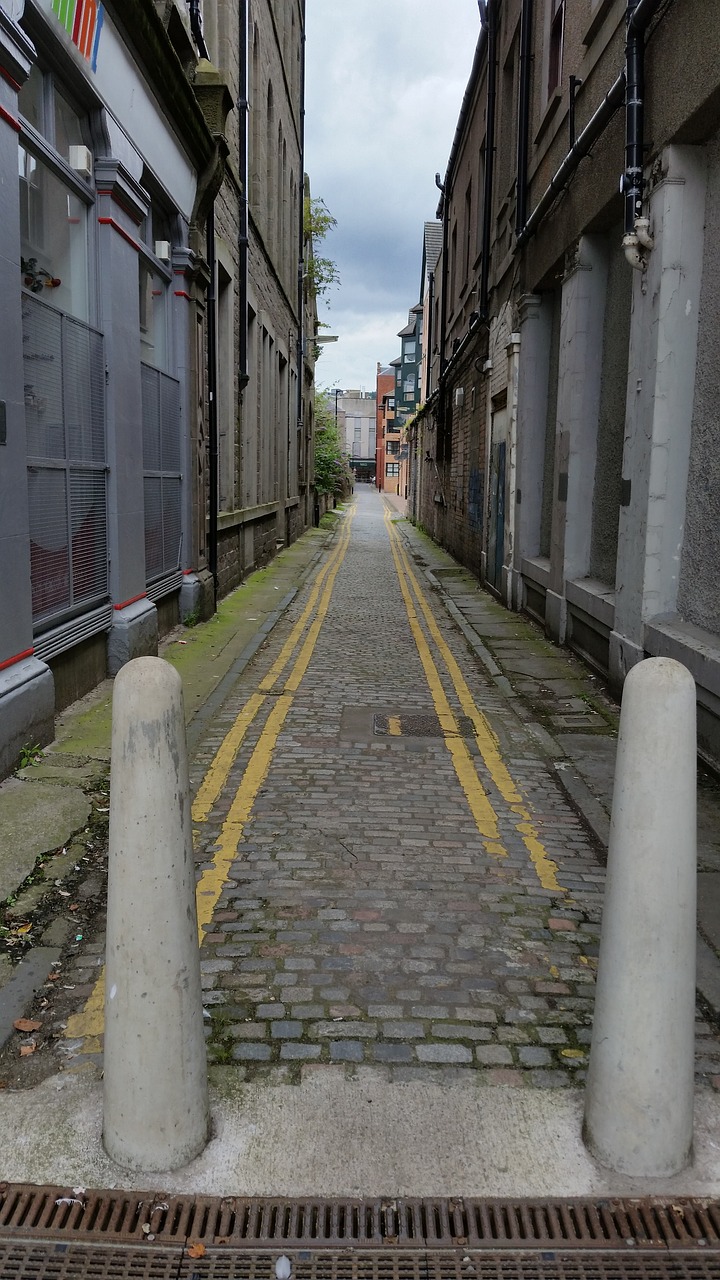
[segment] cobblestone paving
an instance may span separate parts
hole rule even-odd
[[[584,1079],[589,1043],[603,876],[595,847],[511,706],[484,673],[444,611],[433,603],[437,624],[502,746],[504,760],[529,809],[565,893],[543,889],[506,804],[485,775],[507,857],[489,857],[471,815],[441,733],[413,736],[402,733],[402,719],[422,715],[432,724],[432,701],[401,598],[380,500],[374,493],[361,491],[350,543],[310,665],[292,706],[202,948],[202,968],[212,1061],[236,1063],[248,1078],[265,1073],[288,1079],[335,1064],[381,1064],[395,1081],[425,1078],[547,1087],[571,1085]],[[203,836],[209,854],[261,729],[259,724],[246,740]],[[219,718],[202,754],[208,761],[259,678],[253,667]],[[375,731],[391,717],[400,723],[397,737]],[[260,660],[267,666],[275,651],[271,644]]]
[[[441,633],[500,746],[502,757],[549,858],[556,864],[560,892],[543,887],[522,836],[517,815],[500,795],[472,737],[465,740],[496,815],[504,857],[489,854],[452,764],[401,595],[381,499],[363,486],[357,495],[351,536],[307,670],[296,691],[202,943],[201,964],[210,1062],[231,1065],[241,1078],[294,1082],[313,1071],[380,1072],[389,1080],[563,1088],[584,1081],[589,1050],[603,883],[602,850],[576,813],[527,725],[527,708],[502,681],[493,681],[423,575],[418,575]],[[200,744],[190,772],[196,789],[239,714],[276,660],[313,587],[309,582],[251,663]],[[266,705],[251,723],[215,805],[195,831],[199,875],[211,868],[231,805],[287,679],[288,666],[266,695]],[[67,1003],[90,997],[104,956],[100,935],[67,967]],[[720,1088],[720,1040],[700,1009],[696,1026],[697,1078]],[[97,1041],[64,1043],[65,1065],[102,1064]],[[463,709],[431,642],[446,694],[464,734]],[[408,546],[418,548],[417,534],[405,529]]]

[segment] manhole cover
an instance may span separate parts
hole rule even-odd
[[[373,733],[379,736],[394,736],[435,738],[452,737],[472,738],[474,734],[473,724],[468,716],[456,715],[457,733],[447,733],[443,731],[438,718],[434,713],[399,713],[395,715],[376,713],[373,717]]]

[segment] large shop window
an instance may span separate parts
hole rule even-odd
[[[108,579],[104,348],[102,335],[90,326],[89,211],[92,207],[91,160],[85,121],[62,92],[53,75],[35,66],[18,99],[23,124],[18,154],[21,245],[22,327],[30,535],[32,610],[36,633],[43,634],[108,601]]]
[[[142,397],[146,581],[150,583],[180,568],[182,530],[181,505],[180,384],[158,369],[142,364]]]
[[[106,599],[108,591],[107,520],[103,336],[85,324],[45,303],[30,291],[22,297],[23,345],[30,523],[32,606],[34,622],[48,624]]]
[[[56,175],[48,164],[30,151],[19,146],[19,180],[21,235],[21,278],[25,288],[79,319],[88,321],[88,230],[87,207],[74,191]]]

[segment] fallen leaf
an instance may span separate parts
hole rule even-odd
[[[37,1046],[35,1042],[31,1043],[20,1045],[20,1055],[21,1057],[32,1055],[36,1050]]]
[[[200,1242],[190,1242],[187,1251],[189,1257],[194,1258],[200,1258],[205,1256],[206,1250],[205,1246]]]
[[[48,981],[57,981],[62,975],[58,972],[52,972],[48,974]]]
[[[18,934],[22,935],[26,934],[30,932],[32,928],[32,923],[27,923],[19,926],[16,931]]]
[[[39,1021],[25,1018],[21,1018],[14,1021],[13,1025],[16,1030],[23,1032],[32,1032],[40,1029],[43,1024]]]

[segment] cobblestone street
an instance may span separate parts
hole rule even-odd
[[[514,659],[524,698],[479,658],[433,586],[432,543],[396,517],[372,489],[361,485],[319,567],[239,680],[200,742],[192,770],[204,990],[210,1062],[233,1065],[240,1079],[293,1083],[314,1071],[354,1072],[364,1063],[394,1081],[425,1080],[553,1088],[582,1083],[587,1065],[600,926],[604,849],[569,801],[526,700],[555,682],[566,696],[554,730],[611,733],[612,704],[588,705],[573,695],[567,659],[533,653],[531,628],[516,637],[513,619],[484,594],[473,590],[469,607]],[[718,1084],[720,1048],[714,1032],[698,1013],[698,1075]],[[101,1049],[80,1014],[67,1020],[65,1054],[76,1064]],[[75,976],[92,1009],[102,1003],[102,985],[92,987],[102,949],[96,941],[96,956],[77,957]],[[547,684],[532,683],[533,662],[542,666]]]
[[[251,1073],[269,1064],[284,1064],[290,1079],[302,1064],[381,1063],[400,1081],[433,1071],[445,1078],[478,1075],[483,1082],[558,1086],[583,1079],[589,1042],[603,875],[596,849],[508,700],[490,683],[454,625],[435,605],[417,570],[406,564],[468,686],[474,707],[496,742],[509,779],[498,776],[491,751],[482,751],[424,618],[424,633],[462,737],[456,738],[478,779],[470,803],[458,778],[412,631],[390,548],[397,536],[374,492],[360,488],[350,538],[308,668],[296,693],[204,940],[202,968],[206,1003],[212,1017],[211,1055],[217,1061],[235,1061]],[[247,735],[200,840],[210,854],[263,728]],[[274,656],[271,644],[223,711],[203,752],[207,764]],[[497,832],[481,832],[471,810],[484,791],[497,818]],[[549,865],[537,867],[524,840],[529,816]],[[542,886],[548,868],[557,887]]]

